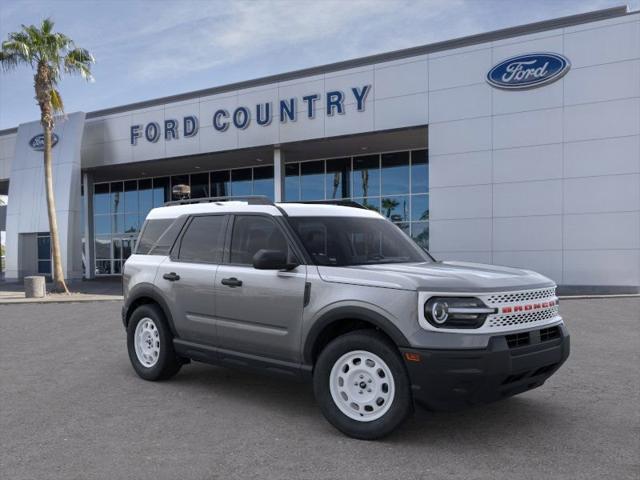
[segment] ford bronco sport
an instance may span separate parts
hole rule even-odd
[[[246,197],[240,200],[217,198],[174,202],[152,210],[145,221],[135,253],[125,262],[123,318],[130,360],[137,374],[148,381],[171,378],[190,360],[222,365],[251,367],[312,380],[317,403],[328,421],[345,434],[360,439],[375,439],[390,433],[411,413],[415,402],[435,411],[494,401],[541,386],[569,356],[569,336],[559,312],[554,282],[532,271],[470,263],[437,261],[379,213],[357,206],[271,202],[263,197]]]

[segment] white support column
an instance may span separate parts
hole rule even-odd
[[[84,194],[83,199],[83,206],[84,218],[82,219],[84,228],[84,249],[85,275],[85,279],[92,279],[95,277],[94,254],[93,209],[93,178],[91,174],[84,172],[82,177]]]
[[[285,185],[285,163],[284,152],[277,146],[274,150],[274,196],[275,202],[280,202],[284,201],[285,197],[285,193],[284,189]]]

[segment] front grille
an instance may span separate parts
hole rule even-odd
[[[509,348],[515,348],[523,346],[526,346],[530,344],[530,336],[529,332],[524,332],[526,333],[521,333],[506,335],[506,340]]]
[[[546,328],[540,330],[540,341],[543,342],[558,338],[560,337],[560,329],[557,325],[553,327]]]
[[[533,311],[527,311],[519,313],[507,314],[499,314],[488,316],[487,325],[490,328],[494,328],[515,327],[539,322],[551,319],[558,315],[558,308],[554,306],[543,310]]]
[[[505,304],[517,303],[550,298],[555,298],[555,288],[545,288],[547,289],[543,289],[515,292],[508,292],[489,295],[486,300],[490,306],[495,306]]]

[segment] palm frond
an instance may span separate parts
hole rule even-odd
[[[64,60],[64,67],[66,72],[71,73],[77,73],[90,82],[93,78],[91,74],[91,64],[95,63],[95,60],[88,50],[81,48],[75,48],[67,53]]]
[[[43,34],[47,35],[51,34],[52,30],[53,30],[54,24],[53,20],[49,17],[43,19],[40,30],[41,30]]]
[[[51,102],[53,109],[55,113],[63,113],[64,111],[64,107],[62,99],[60,94],[58,90],[56,89],[52,89],[51,92]]]
[[[6,52],[4,51],[0,51],[0,64],[3,70],[7,71],[11,70],[15,68],[20,64],[21,58],[20,56],[13,53]]]

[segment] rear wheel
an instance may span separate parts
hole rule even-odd
[[[395,346],[382,335],[374,331],[362,330],[341,336],[329,343],[321,353],[316,364],[314,372],[314,391],[323,413],[330,423],[347,435],[355,438],[371,440],[388,435],[402,423],[412,411],[412,400],[408,375]]]
[[[180,369],[182,364],[173,347],[173,338],[163,313],[158,306],[151,304],[146,304],[137,308],[131,315],[127,329],[127,344],[130,360],[134,369],[139,376],[146,380],[158,380],[167,379],[175,375]]]

